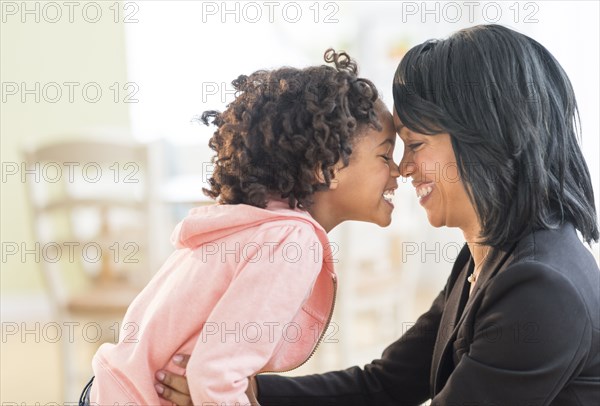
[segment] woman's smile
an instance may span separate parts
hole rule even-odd
[[[419,199],[419,203],[423,206],[428,199],[429,201],[429,198],[435,186],[433,182],[425,182],[417,183],[413,181],[413,185],[415,185],[416,194]]]

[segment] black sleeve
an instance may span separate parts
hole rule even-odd
[[[385,350],[381,358],[367,365],[362,369],[356,366],[345,370],[300,377],[285,377],[274,375],[257,375],[258,399],[262,406],[300,406],[343,405],[347,406],[370,405],[385,406],[390,405],[419,405],[430,397],[429,379],[432,355],[438,328],[445,301],[445,296],[443,291],[435,300],[429,311],[422,315],[412,327],[404,335]]]
[[[581,369],[589,352],[592,338],[592,324],[583,299],[570,281],[563,275],[547,266],[537,263],[528,263],[519,265],[498,275],[489,286],[479,306],[469,339],[471,344],[458,352],[464,352],[441,392],[434,397],[431,405],[548,405],[565,386]]]

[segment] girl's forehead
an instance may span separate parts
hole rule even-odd
[[[390,113],[389,113],[384,116],[380,116],[381,131],[374,128],[369,128],[368,132],[363,138],[369,139],[370,148],[376,148],[383,145],[386,145],[390,147],[394,147],[396,139],[396,132],[394,131],[394,127],[392,117]]]
[[[391,113],[386,109],[386,110],[378,112],[378,116],[382,126],[385,127],[390,127],[394,128],[395,126],[394,120]]]
[[[384,103],[379,100],[376,105],[376,112],[381,126],[381,130],[378,130],[370,125],[365,125],[362,129],[362,133],[358,135],[355,143],[355,147],[365,150],[374,149],[383,144],[386,144],[392,147],[395,145],[396,134],[394,128],[394,124],[392,114]]]

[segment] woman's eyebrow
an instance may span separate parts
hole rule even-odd
[[[399,122],[397,126],[395,125],[394,127],[397,134],[400,138],[403,138],[401,134],[405,128],[409,131],[411,131],[401,122]]]
[[[395,122],[394,125],[394,126],[397,133],[399,134],[405,126],[403,123],[398,120],[398,124],[397,127]]]
[[[404,126],[402,126],[397,132],[398,137],[402,140],[404,141],[405,140],[409,138],[408,136],[403,136],[402,133],[402,128],[404,128]]]

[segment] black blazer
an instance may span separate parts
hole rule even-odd
[[[511,247],[507,247],[481,277],[472,296],[468,295],[469,284],[466,280],[472,269],[471,257],[467,245],[459,253],[446,286],[433,303],[429,311],[422,315],[411,329],[385,350],[381,358],[361,368],[355,367],[346,370],[294,378],[271,375],[257,376],[259,402],[263,405],[378,405],[418,405],[432,398],[432,405],[464,406],[495,405],[499,406],[536,405],[600,405],[600,272],[594,258],[579,240],[572,225],[567,224],[556,230],[535,232]]]

